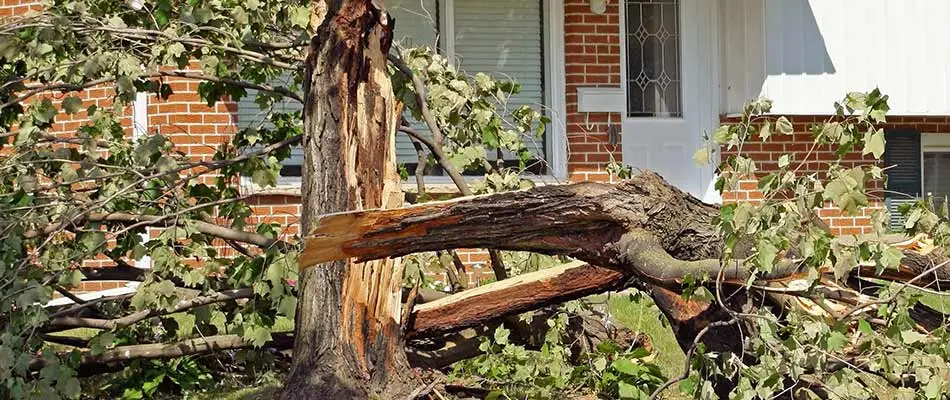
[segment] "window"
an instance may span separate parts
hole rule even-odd
[[[520,84],[521,92],[509,100],[509,108],[513,109],[525,105],[543,108],[547,101],[544,53],[544,28],[543,5],[541,0],[512,2],[507,0],[403,0],[388,3],[389,10],[396,20],[396,39],[402,41],[404,46],[417,46],[438,41],[438,50],[467,73],[486,72],[500,79],[513,78]],[[419,162],[417,156],[409,138],[399,133],[396,137],[397,162],[406,165],[411,172]],[[542,159],[547,152],[545,139],[533,143],[527,143],[532,152]],[[427,175],[441,175],[443,171],[437,166],[431,166],[427,168]],[[545,173],[541,163],[534,163],[533,173]],[[424,123],[412,121],[418,129],[425,131]],[[403,30],[408,20],[413,25],[407,30]],[[501,155],[506,159],[512,155]],[[518,164],[513,160],[509,164]]]
[[[680,30],[679,23],[680,13],[679,0],[641,0],[625,2],[625,25],[627,61],[627,113],[629,117],[682,117],[680,49]]]
[[[899,205],[912,203],[925,196],[933,196],[938,203],[950,195],[950,133],[943,134],[923,133],[913,129],[895,129],[886,131],[886,150],[884,156],[884,163],[887,170],[888,185],[884,200],[891,215],[891,227],[896,228],[902,225],[904,221],[899,214]]]
[[[549,97],[544,57],[545,41],[543,0],[512,2],[508,0],[388,0],[385,5],[395,20],[395,40],[405,47],[426,45],[438,49],[463,70],[471,73],[486,72],[498,78],[510,78],[519,82],[522,91],[508,102],[511,109],[525,104],[543,108]],[[412,143],[405,134],[396,134],[397,163],[406,165],[412,172],[418,160]],[[263,115],[254,101],[254,92],[239,103],[239,120],[241,128],[260,122]],[[295,153],[293,158],[286,161],[282,176],[299,176],[302,154]],[[528,143],[529,148],[541,158],[548,152],[547,138],[536,143]],[[438,166],[427,169],[429,175],[441,175]],[[413,120],[415,127],[424,130],[424,124]],[[545,173],[544,168],[535,168],[532,172]],[[298,103],[286,106],[300,108]]]
[[[923,134],[922,138],[923,156],[923,168],[922,172],[923,184],[923,193],[927,196],[933,196],[935,201],[942,202],[945,198],[950,197],[950,134]]]

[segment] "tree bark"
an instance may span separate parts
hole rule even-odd
[[[401,190],[394,162],[393,138],[398,114],[387,63],[393,27],[387,14],[370,0],[328,0],[325,17],[311,43],[305,82],[303,194],[302,231],[313,230],[319,215],[347,210],[402,206]],[[296,319],[294,361],[282,394],[284,399],[337,399],[394,398],[409,393],[409,369],[405,355],[400,310],[401,268],[390,259],[363,263],[340,261],[327,262],[301,272],[301,288]]]
[[[719,215],[718,207],[705,204],[671,186],[655,173],[647,171],[616,185],[592,183],[540,187],[528,190],[421,204],[401,209],[354,212],[323,216],[318,229],[313,232],[300,259],[301,268],[322,261],[348,257],[367,259],[444,249],[477,247],[568,255],[604,269],[591,269],[586,279],[601,279],[611,270],[630,277],[639,288],[648,292],[669,319],[682,347],[691,348],[695,336],[712,322],[728,320],[730,314],[714,302],[684,300],[679,293],[686,278],[721,277],[725,286],[735,288],[723,294],[732,309],[741,309],[748,295],[743,288],[753,270],[751,265],[737,263],[722,267],[720,261],[722,244],[713,219]],[[874,265],[860,265],[857,275],[906,282],[925,287],[937,283],[946,287],[950,282],[950,264],[940,248],[918,248],[908,245],[894,244],[905,249],[900,268],[877,275]],[[757,275],[757,285],[781,287],[789,281],[808,276],[796,260],[793,247],[770,273]],[[717,327],[702,339],[711,351],[739,351],[737,325]],[[749,249],[749,244],[742,241],[735,248],[736,259],[742,259]]]

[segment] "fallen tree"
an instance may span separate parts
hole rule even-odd
[[[485,334],[497,324],[517,324],[515,315],[591,294],[634,286],[648,294],[665,314],[692,362],[686,375],[700,395],[712,381],[721,381],[720,392],[762,396],[794,390],[854,392],[859,399],[873,382],[856,389],[840,383],[873,374],[902,389],[950,389],[947,362],[937,343],[947,338],[940,310],[916,304],[915,290],[939,291],[948,282],[942,247],[946,215],[910,211],[905,227],[930,235],[892,240],[879,231],[861,239],[833,238],[813,216],[827,201],[852,214],[868,206],[868,182],[883,179],[881,166],[831,162],[826,174],[804,174],[796,167],[807,160],[783,159],[777,172],[762,172],[737,149],[750,138],[792,133],[789,121],[770,115],[764,99],[749,104],[739,122],[716,130],[711,147],[731,148],[738,154],[724,158],[719,190],[733,189],[740,179],[756,180],[765,197],[760,204],[707,206],[646,171],[616,185],[585,183],[500,193],[532,185],[503,159],[513,153],[521,163],[534,162],[524,140],[544,133],[545,114],[528,106],[504,115],[499,99],[517,93],[516,83],[466,75],[431,50],[393,48],[394,23],[378,1],[336,0],[303,5],[292,2],[204,7],[188,2],[106,7],[84,1],[51,4],[47,9],[4,24],[0,37],[5,45],[0,126],[2,264],[0,364],[14,366],[1,378],[0,397],[11,397],[28,381],[30,396],[75,397],[75,363],[95,365],[138,359],[287,344],[287,338],[274,332],[278,320],[296,319],[295,366],[284,395],[303,399],[338,393],[343,398],[419,393],[402,352],[406,338],[440,338],[468,327]],[[125,109],[141,94],[166,100],[178,78],[199,83],[200,100],[211,104],[255,90],[266,119],[238,132],[209,158],[176,153],[177,142],[151,128],[128,141]],[[299,244],[290,242],[283,226],[251,219],[253,205],[237,184],[243,177],[262,187],[276,185],[282,164],[297,143],[305,147],[303,228],[311,237],[297,267]],[[386,257],[469,247],[488,248],[496,283],[464,291],[461,262],[455,256],[445,268],[454,294],[429,302],[424,288],[405,288],[399,265]],[[848,95],[836,108],[837,118],[816,126],[814,146],[834,145],[881,157],[886,97],[874,92]],[[428,164],[439,164],[466,198],[430,203],[423,178],[417,182],[416,207],[382,210],[402,203],[391,143],[396,133],[411,136],[419,157],[415,176],[424,177]],[[579,262],[515,276],[499,254],[502,249],[574,256]],[[83,280],[139,280],[138,293],[86,301],[72,293]],[[473,354],[472,335],[462,335],[456,348],[428,354],[423,363],[438,367]],[[115,107],[87,107],[79,94],[105,84],[114,90]],[[77,326],[97,330],[94,338],[58,337],[52,332]],[[304,103],[302,115],[275,111],[279,99]],[[61,114],[75,115],[80,127],[59,133]],[[75,362],[50,342],[85,348]],[[76,304],[44,308],[55,292]],[[277,86],[270,81],[287,72],[300,81]],[[477,171],[484,179],[470,188],[462,173]],[[85,265],[94,258],[116,264],[112,270]],[[430,136],[415,128],[403,111],[427,126]],[[148,254],[153,270],[131,266]],[[468,197],[480,191],[500,194]]]

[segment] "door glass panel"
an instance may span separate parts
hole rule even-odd
[[[626,81],[628,97],[627,102],[627,117],[682,117],[682,103],[680,94],[682,89],[680,54],[679,0],[631,0],[626,2],[626,41],[627,73]]]

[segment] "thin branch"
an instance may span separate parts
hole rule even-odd
[[[493,270],[495,276],[497,280],[503,280],[508,278],[507,268],[504,263],[501,253],[499,251],[491,250],[490,249],[489,254],[490,263]]]
[[[416,181],[418,196],[424,196],[426,192],[424,177],[427,158],[421,142],[413,136],[410,136],[411,142],[417,154],[417,164],[414,172]]]
[[[847,319],[855,314],[872,306],[891,303],[899,296],[899,294],[925,276],[936,271],[949,263],[950,263],[950,259],[932,267],[924,271],[913,278],[905,282],[890,296],[886,299],[874,301],[855,306],[844,313],[841,319]]]
[[[256,84],[232,79],[215,77],[202,74],[191,73],[182,71],[160,71],[157,75],[177,77],[223,83],[235,86],[266,92],[275,93],[294,99],[302,104],[303,100],[298,94],[283,87],[276,87],[268,85]]]
[[[77,337],[69,336],[62,336],[46,334],[40,334],[41,339],[47,342],[59,344],[73,347],[82,348],[88,348],[89,340]]]
[[[251,232],[237,230],[201,221],[180,219],[169,222],[165,216],[142,215],[123,213],[91,213],[81,218],[74,219],[70,225],[85,222],[108,222],[138,224],[142,226],[156,226],[163,227],[183,225],[186,221],[191,222],[198,232],[228,240],[232,240],[255,245],[264,248],[276,247],[280,249],[287,249],[291,247],[288,243],[259,234]],[[41,237],[54,233],[62,228],[61,224],[54,223],[43,228],[30,230],[23,233],[23,237],[27,239]]]
[[[180,357],[190,355],[211,353],[219,351],[252,347],[240,335],[219,335],[196,339],[191,339],[173,343],[140,344],[115,347],[104,351],[96,356],[90,351],[83,352],[80,361],[81,368],[96,365],[134,360],[164,359]],[[293,347],[293,337],[290,333],[276,334],[272,334],[274,339],[267,347],[282,349],[287,349]],[[36,358],[29,364],[29,370],[36,371],[45,366],[45,361],[41,358]]]
[[[233,300],[253,297],[253,290],[249,288],[243,288],[219,292],[213,295],[197,297],[180,301],[173,307],[169,309],[160,309],[144,310],[116,319],[99,319],[75,317],[59,317],[50,320],[49,326],[55,328],[77,328],[81,327],[88,328],[110,330],[125,328],[148,318],[176,313],[215,303]]]
[[[80,298],[65,288],[59,285],[55,285],[55,290],[62,295],[77,304],[85,304],[87,301]]]
[[[654,391],[650,396],[650,400],[654,400],[658,399],[661,393],[673,385],[688,378],[691,371],[692,358],[698,345],[701,340],[712,328],[723,327],[735,324],[740,320],[734,318],[727,321],[719,321],[711,323],[702,329],[695,337],[692,345],[687,352],[684,363],[684,371],[682,375],[671,379],[666,382]]]
[[[452,165],[450,160],[443,148],[420,132],[408,126],[400,126],[399,131],[405,133],[414,139],[426,145],[434,156],[438,163],[449,176],[458,189],[463,196],[468,196],[473,195],[471,191],[460,172]]]
[[[78,303],[70,307],[57,311],[50,315],[50,319],[55,319],[59,317],[70,315],[74,314],[84,309],[95,306],[102,303],[110,301],[123,301],[132,297],[135,293],[129,293],[113,296],[108,296],[86,301],[85,303]]]

